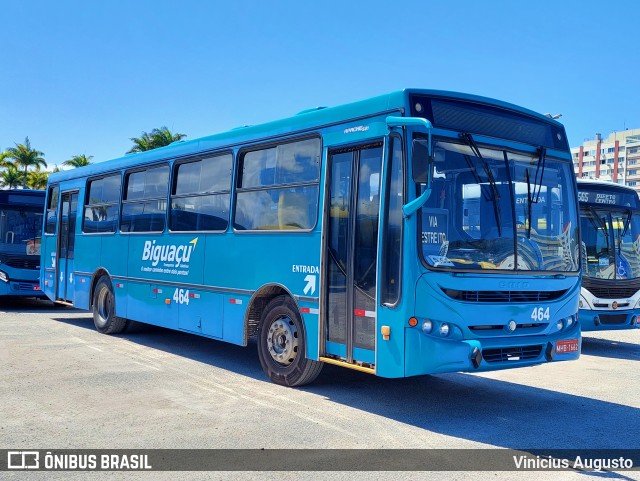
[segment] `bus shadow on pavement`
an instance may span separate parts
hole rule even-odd
[[[0,312],[32,313],[54,314],[66,311],[77,311],[73,308],[64,306],[59,304],[55,304],[47,299],[23,298],[0,298]]]
[[[519,384],[467,374],[458,373],[399,379],[376,378],[354,371],[347,372],[335,366],[325,366],[316,383],[302,389],[344,405],[436,433],[504,448],[530,450],[541,456],[545,450],[564,449],[640,449],[640,409],[629,406],[562,392],[562,378],[558,379],[558,391]]]
[[[103,335],[107,337],[114,337],[121,338],[138,345],[162,351],[233,372],[261,381],[269,382],[260,365],[257,355],[255,344],[250,343],[247,348],[221,341],[189,333],[137,322],[130,322],[123,333],[115,335]],[[87,317],[73,318],[58,317],[51,320],[97,332],[96,335],[103,336],[96,331],[91,314],[87,312]]]
[[[582,354],[586,355],[636,361],[640,361],[640,344],[629,343],[598,338],[582,337]]]
[[[531,451],[537,456],[554,449],[640,449],[640,409],[629,406],[562,392],[563,379],[559,377],[557,391],[467,374],[458,373],[397,379],[386,379],[331,365],[325,365],[318,379],[312,384],[297,389],[320,396],[332,402],[432,432],[498,447]],[[170,353],[266,383],[270,383],[260,366],[254,342],[246,348],[183,332],[143,324],[135,326],[134,332],[125,332],[116,336],[138,345]],[[55,319],[60,322],[94,331],[92,317]],[[288,388],[282,388],[284,397]]]

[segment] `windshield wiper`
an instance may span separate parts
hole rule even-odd
[[[607,230],[606,223],[599,215],[597,211],[594,207],[588,205],[584,207],[590,216],[588,217],[590,221],[596,230],[602,229],[605,233]]]
[[[618,228],[617,231],[617,237],[616,242],[617,240],[618,255],[621,255],[621,246],[623,237],[625,237],[629,229],[632,217],[632,211],[629,207],[626,210],[627,217],[625,221],[624,225],[622,229]]]
[[[538,191],[535,197],[534,203],[538,203],[542,187],[542,184],[546,162],[546,147],[539,147],[539,159],[535,174],[534,183],[536,185],[538,185]],[[540,178],[538,178],[538,173],[540,170]]]
[[[541,146],[539,149],[539,158],[534,176],[534,191],[533,196],[531,190],[531,184],[529,171],[528,167],[525,171],[525,175],[527,184],[527,215],[528,219],[527,230],[527,238],[530,238],[532,219],[532,204],[538,204],[540,195],[542,188],[542,184],[546,162],[546,148]],[[535,190],[536,186],[538,187],[536,193]],[[537,177],[540,173],[540,178]]]
[[[626,236],[626,235],[631,224],[632,217],[633,213],[631,209],[627,208],[626,210],[627,214],[627,219],[625,222],[624,231],[623,229],[622,237]]]
[[[525,169],[525,174],[527,185],[527,227],[526,225],[527,238],[530,239],[531,235],[532,213],[532,203],[533,197],[531,193],[531,186],[529,173],[529,169]]]
[[[467,133],[460,133],[459,136],[462,141],[471,149],[475,156],[482,161],[484,172],[489,182],[493,195],[493,203],[494,213],[496,220],[496,226],[498,230],[498,236],[502,236],[500,204],[500,194],[493,174],[487,162],[480,153],[480,151],[471,134]]]

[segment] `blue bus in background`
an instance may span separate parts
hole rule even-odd
[[[314,380],[325,362],[389,378],[458,371],[477,372],[579,358],[581,340],[577,317],[580,283],[577,194],[568,143],[562,125],[540,114],[493,99],[451,92],[409,89],[337,107],[306,110],[290,118],[222,133],[51,175],[49,179],[41,271],[43,290],[51,300],[93,311],[94,323],[100,333],[121,333],[131,319],[245,346],[255,337],[262,368],[275,383],[294,387]]]
[[[640,200],[636,191],[630,187],[607,182],[579,179],[578,184],[583,262],[583,272],[579,316],[581,326],[584,331],[624,329],[637,327],[640,313]]]
[[[0,296],[33,297],[44,297],[39,285],[40,267],[40,248],[45,196],[45,190],[13,190],[0,190]]]

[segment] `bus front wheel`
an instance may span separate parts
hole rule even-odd
[[[275,298],[268,303],[262,314],[258,334],[258,354],[263,370],[274,383],[290,387],[303,385],[312,382],[319,374],[323,366],[321,362],[308,359],[306,355],[304,326],[300,315],[295,304],[290,297],[282,295]]]
[[[102,276],[98,281],[95,288],[93,296],[93,312],[94,324],[97,330],[104,334],[116,334],[122,332],[126,326],[126,319],[115,316],[115,298],[111,281],[108,276]]]

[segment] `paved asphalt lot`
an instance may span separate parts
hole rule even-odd
[[[328,365],[314,384],[293,390],[269,382],[260,368],[255,346],[244,348],[182,333],[146,326],[118,336],[104,336],[95,331],[90,313],[55,306],[46,301],[13,301],[0,303],[0,449],[249,448],[511,448],[515,449],[590,448],[640,448],[640,330],[585,335],[581,360],[478,375],[454,374],[388,380]],[[98,476],[113,479],[300,479],[424,479],[424,473],[295,473],[283,472],[253,473],[58,473],[44,472],[0,473],[0,479],[81,479]],[[434,473],[437,479],[577,479],[598,478],[639,479],[640,471],[613,474],[511,472],[507,473]]]

